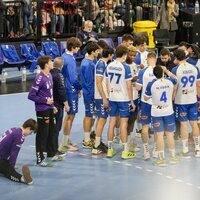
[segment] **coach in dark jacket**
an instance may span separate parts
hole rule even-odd
[[[61,70],[63,66],[63,59],[60,57],[58,57],[54,59],[54,67],[51,71],[52,76],[53,80],[53,93],[54,105],[57,109],[56,118],[56,147],[58,150],[58,143],[59,133],[62,127],[63,115],[63,108],[65,107],[66,112],[69,112],[70,108],[68,104],[67,98],[66,89],[64,81],[64,78],[61,72]]]

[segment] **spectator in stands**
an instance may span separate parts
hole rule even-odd
[[[23,0],[24,4],[23,9],[23,23],[24,35],[26,36],[30,34],[30,31],[33,35],[33,22],[34,18],[33,20],[34,16],[33,13],[32,0]]]
[[[161,6],[160,9],[156,22],[159,23],[160,27],[160,29],[168,29],[170,32],[170,44],[174,45],[175,44],[176,30],[178,30],[178,26],[176,18],[178,17],[179,13],[179,6],[176,2],[175,0],[166,0],[168,1],[164,1]]]
[[[16,8],[15,6],[9,6],[7,9],[7,13],[6,17],[7,21],[8,34],[9,32],[8,37],[11,38],[15,38],[13,37],[18,36],[19,32],[19,19]]]
[[[83,4],[84,16],[85,20],[89,20],[93,21],[96,20],[97,17],[100,11],[98,1],[96,0],[86,0],[86,2],[85,0]]]
[[[93,30],[92,32],[93,28],[93,22],[89,20],[88,20],[84,22],[83,29],[81,30],[77,33],[77,37],[79,38],[82,43],[81,49],[80,49],[82,54],[85,54],[86,51],[85,48],[88,42],[92,42],[92,41],[94,42],[98,40],[97,32],[96,34]]]
[[[163,66],[164,66],[168,69],[167,70],[171,71],[176,65],[174,63],[174,59],[172,55],[169,50],[170,49],[163,48],[160,52],[160,56],[157,60],[157,64]]]
[[[4,30],[4,24],[5,18],[4,15],[5,17],[6,6],[4,2],[2,1],[4,0],[0,0],[0,38],[3,38]]]
[[[64,12],[65,14],[64,10],[59,2],[53,2],[51,13],[51,33],[53,38],[56,35],[61,35],[59,34],[63,33],[64,27]],[[59,26],[59,31],[56,31],[56,27],[57,23]]]
[[[114,28],[114,23],[118,21],[117,20],[114,12],[116,5],[116,0],[105,0],[103,11],[102,15],[104,12],[105,28],[106,26],[109,30],[113,30]]]

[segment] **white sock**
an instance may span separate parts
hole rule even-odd
[[[123,143],[125,153],[126,152],[130,151],[129,150],[128,147],[128,143]]]
[[[69,139],[69,135],[64,135],[64,133],[61,141],[61,146],[67,146]]]
[[[170,155],[171,157],[175,157],[175,149],[169,149]]]
[[[187,153],[189,151],[188,146],[188,139],[184,139],[183,141],[182,139],[183,149],[183,153]]]
[[[200,150],[200,141],[199,143],[200,137],[198,135],[197,137],[193,137],[195,146],[195,151]]]
[[[115,128],[115,136],[119,136],[120,134],[120,128]]]
[[[96,148],[100,145],[101,141],[101,137],[97,137],[96,135],[95,140],[95,148]]]
[[[149,144],[148,143],[144,143],[143,146],[144,150],[144,154],[149,154]]]
[[[159,159],[164,160],[165,156],[164,154],[164,150],[160,151],[158,151]]]
[[[84,132],[84,140],[85,142],[89,142],[90,140],[90,132]]]
[[[108,141],[108,148],[109,150],[113,150],[113,141]]]

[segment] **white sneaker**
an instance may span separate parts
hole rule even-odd
[[[153,150],[152,155],[153,158],[158,158],[159,154],[158,156],[158,151]]]
[[[169,160],[169,163],[173,165],[177,164],[179,160],[178,157],[174,156],[174,157],[171,156]]]
[[[130,151],[132,152],[136,152],[140,151],[141,148],[138,144],[134,143],[134,142],[132,138],[128,143],[129,152]]]
[[[150,159],[150,153],[148,152],[146,153],[144,153],[142,157],[144,159],[142,160],[146,160]]]
[[[200,150],[196,150],[195,153],[195,157],[199,158],[200,156]]]
[[[59,155],[56,155],[52,157],[51,160],[52,161],[63,161],[65,159],[63,157]]]

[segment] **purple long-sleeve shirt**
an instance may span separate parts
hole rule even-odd
[[[51,105],[47,104],[47,99],[49,98],[53,98],[53,85],[52,76],[51,74],[47,75],[46,75],[41,72],[36,76],[36,77],[33,83],[28,95],[28,99],[29,99],[35,102],[35,110],[38,111],[43,111],[54,108],[53,107],[53,105]]]
[[[8,130],[4,133],[4,134],[0,139],[0,159],[8,160],[11,165],[14,166],[15,166],[18,154],[22,144],[24,143],[25,137],[22,132],[22,129],[20,128],[12,128]]]

